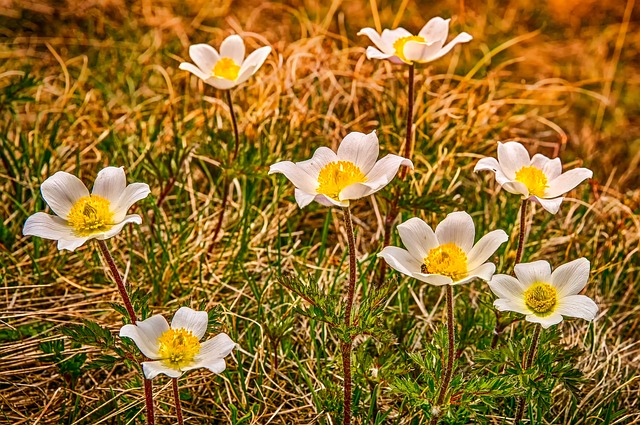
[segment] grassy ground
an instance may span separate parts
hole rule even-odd
[[[551,406],[540,402],[545,424],[639,423],[640,305],[639,243],[640,81],[640,13],[631,2],[601,3],[551,0],[546,3],[512,0],[484,2],[446,1],[419,7],[414,1],[289,2],[121,1],[47,2],[10,0],[0,3],[0,212],[0,404],[0,424],[129,424],[143,407],[138,373],[106,351],[68,337],[87,318],[116,334],[124,319],[111,306],[121,300],[105,273],[96,246],[90,243],[73,253],[57,252],[54,242],[20,235],[26,217],[46,207],[38,191],[42,181],[58,170],[69,171],[89,184],[103,165],[126,166],[128,180],[149,183],[153,194],[135,208],[145,221],[108,242],[131,287],[148,297],[150,312],[170,316],[180,305],[220,310],[219,327],[241,345],[221,377],[199,369],[181,381],[186,423],[334,423],[338,416],[341,367],[337,341],[325,325],[295,313],[303,303],[276,280],[285,272],[310,273],[328,291],[340,294],[348,272],[344,254],[346,238],[339,211],[313,205],[300,211],[293,201],[293,187],[282,177],[267,177],[268,166],[281,159],[304,160],[320,145],[336,146],[348,131],[378,131],[382,152],[399,152],[404,139],[407,74],[401,67],[364,58],[367,38],[355,36],[361,27],[401,25],[416,32],[431,15],[452,16],[452,32],[469,31],[475,38],[432,66],[417,71],[416,147],[404,218],[419,215],[433,224],[455,209],[470,211],[481,233],[501,227],[512,237],[496,258],[499,272],[509,272],[515,254],[517,198],[498,189],[492,177],[471,172],[478,158],[495,153],[496,140],[517,140],[549,156],[561,155],[566,167],[586,166],[594,170],[594,179],[575,190],[556,217],[536,208],[525,252],[525,260],[547,259],[556,265],[584,255],[592,262],[588,292],[601,307],[595,324],[570,320],[546,336],[557,340],[561,361],[574,364],[584,376],[553,388]],[[441,334],[443,298],[440,289],[400,278],[387,305],[382,326],[395,336],[392,344],[362,339],[355,350],[358,361],[355,411],[363,423],[422,423],[419,403],[398,385],[397,376],[419,376],[419,358]],[[240,160],[225,177],[218,166],[233,138],[223,95],[177,69],[192,43],[205,42],[217,46],[230,32],[244,35],[250,50],[268,44],[275,51],[255,77],[233,92],[243,142]],[[462,373],[473,374],[482,364],[478,352],[489,344],[494,320],[486,285],[478,282],[456,290]],[[362,290],[368,290],[381,240],[381,224],[391,190],[354,204]],[[175,423],[169,379],[155,380],[159,423]],[[212,242],[225,179],[233,182],[221,240]],[[506,398],[490,414],[468,417],[468,422],[504,424],[500,411],[512,412],[512,398]],[[507,330],[506,337],[532,333],[518,324]]]

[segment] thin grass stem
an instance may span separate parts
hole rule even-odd
[[[226,90],[227,100],[230,112],[233,128],[235,140],[233,155],[230,159],[230,162],[234,162],[237,157],[239,146],[240,141],[239,140],[239,133],[235,114],[232,101],[231,94],[231,90]]]

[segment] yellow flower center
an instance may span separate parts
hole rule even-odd
[[[468,274],[467,265],[467,254],[459,247],[453,243],[446,243],[430,250],[427,257],[424,259],[424,263],[421,267],[421,272],[427,274],[437,274],[449,277],[455,281],[464,278]]]
[[[166,331],[159,337],[158,342],[160,346],[158,351],[161,359],[165,365],[174,369],[181,369],[192,364],[194,360],[195,356],[199,354],[201,345],[198,338],[190,331],[185,329],[180,328],[178,329],[170,329]]]
[[[530,195],[540,197],[544,196],[545,191],[548,186],[548,181],[546,175],[539,168],[532,166],[524,166],[515,174],[515,180],[524,184],[529,191]]]
[[[537,282],[524,292],[524,298],[526,306],[539,316],[548,316],[553,312],[557,304],[557,291],[554,287],[547,283],[541,282]]]
[[[420,36],[407,36],[398,39],[394,42],[393,47],[395,50],[395,55],[403,61],[407,63],[412,63],[412,61],[406,59],[404,53],[404,49],[407,42],[412,41],[424,43],[425,39]]]
[[[318,178],[319,185],[317,189],[318,193],[323,194],[337,201],[340,201],[339,196],[341,191],[348,186],[353,184],[366,182],[367,178],[357,166],[351,162],[347,161],[338,161],[327,164],[320,172]]]
[[[90,195],[79,199],[72,207],[68,215],[67,221],[72,228],[77,236],[85,237],[90,235],[107,231],[114,225],[114,215],[110,208],[110,201],[98,195]]]
[[[212,75],[219,78],[235,81],[238,77],[240,66],[235,63],[232,58],[220,58],[214,67],[212,71]]]

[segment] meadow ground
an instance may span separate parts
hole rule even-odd
[[[38,188],[54,171],[65,170],[90,183],[105,165],[125,166],[128,180],[148,183],[153,193],[133,211],[143,216],[143,225],[130,227],[108,243],[131,288],[137,291],[136,307],[169,317],[180,305],[219,310],[218,325],[240,344],[221,376],[199,369],[180,381],[187,423],[334,423],[339,416],[341,367],[338,341],[323,323],[295,313],[305,303],[278,282],[283,273],[309,275],[327,291],[340,295],[349,269],[345,258],[346,236],[340,211],[313,204],[300,211],[293,199],[293,186],[282,176],[267,176],[269,165],[279,160],[306,160],[318,146],[336,146],[349,131],[377,131],[384,154],[401,152],[407,103],[405,67],[365,59],[368,38],[355,35],[361,27],[404,27],[416,32],[431,16],[452,17],[452,33],[467,31],[475,38],[441,60],[417,69],[415,170],[406,184],[403,220],[415,215],[435,224],[453,210],[468,210],[481,233],[502,227],[511,236],[494,257],[499,272],[508,273],[516,253],[518,197],[502,191],[489,174],[473,174],[474,165],[481,156],[494,156],[497,140],[519,140],[532,151],[561,156],[567,169],[585,165],[594,171],[594,179],[574,190],[555,217],[536,207],[523,258],[560,264],[584,255],[592,262],[588,293],[601,307],[596,321],[567,320],[544,337],[558,345],[556,360],[580,371],[582,376],[563,371],[549,398],[533,412],[542,424],[640,424],[640,294],[639,251],[640,235],[640,10],[633,0],[609,2],[563,0],[445,1],[292,1],[288,2],[173,0],[0,1],[0,280],[0,424],[125,424],[141,417],[143,403],[139,373],[112,350],[124,318],[112,306],[121,302],[92,242],[71,253],[57,251],[55,242],[21,235],[25,218],[46,208]],[[442,336],[442,289],[397,276],[380,324],[392,337],[391,341],[359,338],[355,351],[355,415],[363,423],[423,423],[426,414],[408,380],[419,386],[429,347]],[[233,138],[224,94],[177,68],[194,42],[217,45],[230,33],[243,34],[250,50],[269,44],[274,50],[255,77],[232,91],[241,133],[241,152],[231,171],[219,167]],[[485,282],[456,287],[460,370],[468,375],[482,371],[495,319]],[[387,188],[378,195],[354,203],[361,292],[369,289],[382,239],[382,221],[393,191]],[[513,408],[513,397],[497,398],[486,406],[467,409],[465,422],[502,424]],[[175,423],[170,380],[156,379],[158,423]],[[221,210],[224,182],[232,182],[223,228],[217,242],[211,239]],[[513,335],[531,335],[520,322],[505,330],[503,348]],[[93,330],[81,326],[86,318],[101,327]]]

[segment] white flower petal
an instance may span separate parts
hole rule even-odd
[[[294,193],[296,201],[298,205],[301,209],[305,207],[315,200],[316,195],[305,192],[301,189],[295,188]]]
[[[592,177],[593,175],[592,171],[586,168],[578,168],[576,169],[570,170],[562,174],[548,183],[549,186],[545,192],[545,198],[553,198],[562,195],[578,186],[583,181]]]
[[[559,304],[554,313],[572,317],[581,318],[590,321],[595,319],[598,311],[598,307],[592,299],[583,295],[571,295],[560,299]]]
[[[526,185],[522,183],[517,181],[510,180],[508,181],[504,181],[501,183],[499,182],[504,189],[511,193],[515,194],[519,194],[526,198],[529,197],[529,191]]]
[[[112,205],[116,203],[126,188],[126,177],[123,167],[114,167],[110,166],[103,169],[98,173],[92,190],[92,194],[100,196],[108,200]]]
[[[374,44],[378,48],[373,50],[375,50],[382,54],[385,52],[392,54],[394,53],[393,46],[383,41],[382,37],[372,28],[364,28],[359,31],[357,35],[364,35],[368,37]],[[369,59],[368,53],[369,47],[367,50],[367,56]]]
[[[545,199],[539,198],[535,196],[529,197],[529,199],[539,204],[546,210],[552,214],[556,214],[558,212],[561,205],[564,199],[563,197],[556,198],[552,199]]]
[[[481,238],[467,254],[468,260],[468,269],[474,269],[484,263],[497,251],[501,244],[502,244],[508,240],[508,236],[504,230],[494,230]]]
[[[519,301],[508,299],[501,298],[494,301],[494,306],[497,310],[502,311],[511,311],[522,314],[529,315],[533,313],[526,307],[523,301]]]
[[[237,344],[225,333],[221,333],[201,344],[201,345],[199,354],[195,357],[196,362],[207,362],[226,357],[236,348]]]
[[[264,46],[252,52],[246,59],[242,64],[239,74],[238,79],[238,83],[245,82],[247,78],[255,73],[263,64],[267,58],[271,51],[271,47],[267,46]],[[250,69],[250,73],[245,77],[245,75],[248,69]]]
[[[159,374],[164,374],[172,378],[178,378],[182,375],[181,371],[169,367],[165,365],[160,361],[146,361],[142,362],[143,370],[144,374],[147,379],[151,379],[155,378]]]
[[[119,223],[115,224],[112,228],[107,231],[103,233],[90,236],[90,238],[95,238],[101,240],[105,240],[113,237],[120,233],[125,225],[129,223],[132,223],[140,225],[143,222],[140,216],[136,214],[128,215]]]
[[[531,158],[530,166],[533,166],[543,171],[544,174],[544,169],[547,165],[550,160],[549,158],[544,155],[537,153]],[[545,174],[548,180],[550,178]]]
[[[419,36],[423,37],[427,43],[433,43],[438,46],[438,49],[442,48],[448,36],[449,30],[449,25],[450,19],[444,19],[440,17],[434,17],[426,23],[419,33]]]
[[[430,57],[425,58],[420,62],[428,62],[436,60],[447,54],[451,50],[458,44],[467,42],[471,41],[473,37],[469,33],[463,32],[457,36],[440,50],[434,55]]]
[[[155,315],[145,320],[136,322],[136,325],[128,324],[122,327],[119,332],[120,337],[127,337],[132,339],[136,345],[144,355],[152,359],[159,359],[158,348],[159,348],[157,340],[160,336],[170,328],[165,318],[160,315]]]
[[[381,34],[381,38],[382,42],[391,47],[390,52],[393,52],[393,44],[399,39],[404,37],[408,37],[412,35],[409,31],[401,27],[392,30],[384,29]]]
[[[202,70],[193,64],[187,62],[183,62],[179,65],[179,69],[183,70],[188,71],[195,75],[199,78],[203,80],[207,80],[211,75],[211,74],[204,73]]]
[[[175,314],[171,322],[171,329],[179,329],[181,328],[192,332],[196,338],[201,339],[205,334],[208,324],[208,315],[206,311],[196,311],[188,307],[181,307]]]
[[[336,153],[327,147],[319,147],[314,153],[311,159],[295,163],[296,165],[308,173],[313,179],[316,185],[319,174],[324,167],[329,164],[338,160]]]
[[[334,199],[322,194],[316,194],[314,200],[324,206],[332,207],[333,206],[344,207],[348,207],[350,204],[349,200],[344,200],[338,201],[334,200]]]
[[[347,161],[354,163],[364,175],[368,174],[376,163],[379,153],[379,142],[375,130],[368,134],[357,132],[352,132],[346,135],[338,147],[337,156],[338,160]]]
[[[477,277],[485,281],[490,281],[495,272],[496,266],[492,263],[485,263],[469,271],[469,275],[464,282],[460,281],[459,283],[464,283],[472,279],[473,278]]]
[[[430,250],[439,246],[438,240],[432,228],[425,222],[419,218],[414,217],[397,226],[402,242],[412,256],[421,264],[428,255]],[[421,270],[419,266],[417,270]]]
[[[377,162],[366,175],[368,181],[362,183],[372,189],[372,193],[376,192],[386,186],[396,175],[400,166],[405,166],[413,168],[413,165],[411,161],[405,158],[392,154],[388,154]]]
[[[366,57],[369,59],[389,59],[393,58],[396,60],[392,60],[392,62],[397,63],[402,63],[402,62],[398,57],[393,54],[386,54],[371,46],[369,46],[366,50]]]
[[[441,286],[446,285],[453,284],[453,280],[449,277],[435,274],[425,274],[418,272],[414,272],[411,276],[419,280],[432,285],[437,286]]]
[[[212,76],[205,80],[205,84],[206,83],[220,90],[226,90],[230,89],[234,87],[238,84],[236,80],[230,80],[213,76]]]
[[[201,71],[205,75],[210,76],[216,63],[221,58],[215,48],[206,44],[196,44],[189,47],[189,54],[194,63]],[[190,69],[186,69],[192,72]]]
[[[270,166],[269,174],[280,173],[284,174],[286,178],[290,180],[297,188],[307,193],[315,195],[318,183],[304,168],[290,161],[282,161]]]
[[[59,239],[57,245],[58,250],[64,250],[73,251],[84,244],[84,243],[91,238],[85,237],[75,237],[67,239]]]
[[[555,158],[550,160],[544,165],[543,171],[549,182],[561,175],[562,171],[562,166],[560,158]]]
[[[354,183],[342,189],[339,195],[339,200],[353,200],[360,199],[364,197],[368,196],[374,193],[372,188],[362,183]]]
[[[488,170],[495,172],[501,169],[499,163],[496,158],[490,157],[481,158],[477,163],[474,168],[474,172]]]
[[[23,235],[27,236],[30,235],[52,240],[75,238],[72,228],[67,223],[65,220],[59,217],[42,212],[38,212],[30,216],[25,222],[23,229]]]
[[[475,227],[472,219],[470,215],[463,211],[449,213],[444,220],[438,224],[435,230],[436,236],[440,245],[451,243],[455,244],[466,253],[469,253],[473,246],[475,237]]]
[[[231,58],[238,65],[243,64],[245,53],[245,46],[242,38],[238,35],[233,34],[229,36],[222,41],[220,48],[220,57],[225,58]]]
[[[546,329],[553,325],[560,323],[563,319],[562,315],[557,313],[550,314],[552,315],[542,317],[534,314],[530,314],[525,317],[525,320],[534,323],[538,323],[545,329]]]
[[[558,297],[562,298],[580,293],[587,283],[589,278],[590,270],[590,262],[585,258],[579,258],[556,268],[551,275],[550,282],[558,291]]]
[[[503,172],[510,180],[515,180],[515,174],[523,167],[530,166],[530,157],[528,152],[522,144],[516,142],[498,143],[498,147],[497,151],[498,161]]]
[[[421,63],[428,62],[440,52],[440,46],[436,43],[432,44],[428,44],[423,42],[413,41],[409,41],[404,44],[403,51],[405,58],[409,61],[413,62],[413,61]]]
[[[549,262],[542,260],[526,263],[515,264],[514,271],[519,281],[526,287],[538,282],[547,283],[551,283],[551,268]]]
[[[150,187],[145,183],[133,183],[126,186],[123,191],[120,192],[116,202],[112,206],[112,211],[114,214],[114,221],[118,222],[122,221],[133,204],[147,197],[150,193]]]
[[[503,274],[496,274],[490,279],[489,286],[492,292],[501,299],[505,299],[514,302],[524,302],[524,293],[527,288],[517,279],[509,275]]]
[[[69,213],[74,204],[81,198],[89,196],[89,192],[80,179],[73,175],[65,172],[59,171],[44,181],[41,186],[41,192],[44,199],[51,209],[59,216],[64,219],[67,219]]]
[[[407,251],[398,247],[387,246],[379,253],[377,255],[385,260],[389,266],[399,272],[409,276],[413,276],[413,273],[420,271],[421,263],[418,261]]]

